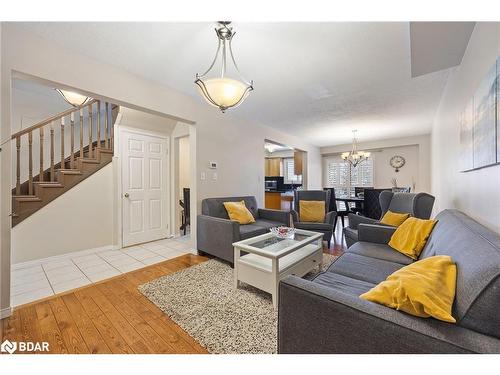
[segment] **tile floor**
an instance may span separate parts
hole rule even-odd
[[[33,265],[24,267],[20,266],[12,270],[11,299],[12,306],[17,306],[106,279],[124,273],[177,257],[186,253],[195,253],[190,240],[189,236],[172,239],[165,239],[118,250],[108,250],[82,255],[75,254],[75,256],[64,259],[41,261],[39,265]]]

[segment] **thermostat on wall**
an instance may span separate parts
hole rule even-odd
[[[212,162],[214,161],[210,162],[209,163],[209,168],[213,169],[217,169],[217,162]]]

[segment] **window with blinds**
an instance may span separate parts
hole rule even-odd
[[[326,162],[326,174],[328,187],[334,187],[337,195],[354,195],[354,187],[373,187],[373,158],[364,161],[355,168],[350,163],[343,160],[339,157],[335,158],[329,158]]]
[[[283,161],[284,179],[284,183],[287,184],[301,184],[302,182],[302,176],[300,175],[295,175],[294,172],[294,159],[292,158],[284,158]]]

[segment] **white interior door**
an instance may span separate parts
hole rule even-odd
[[[168,166],[168,139],[134,132],[124,131],[122,138],[122,183],[123,247],[164,238],[168,233]]]

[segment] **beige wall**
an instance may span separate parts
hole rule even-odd
[[[181,197],[183,193],[183,188],[187,187],[188,189],[190,186],[190,156],[189,141],[189,137],[183,137],[179,139],[179,193]]]
[[[421,192],[419,191],[431,192],[430,179],[431,174],[430,169],[431,154],[430,153],[430,135],[418,136],[390,139],[378,141],[359,143],[359,149],[372,152],[374,165],[374,187],[379,188],[383,188],[392,187],[391,178],[397,178],[398,186],[405,187],[411,187],[412,191]],[[352,144],[324,147],[321,148],[321,152],[324,157],[331,155],[337,155],[342,152],[349,151],[352,149]],[[406,158],[406,165],[396,173],[389,163],[390,158],[395,155],[400,155]],[[323,180],[326,184],[326,165],[323,161]]]
[[[10,136],[10,123],[8,126],[8,111],[4,110],[10,106],[10,102],[2,93],[8,89],[9,81],[3,77],[6,72],[3,61],[4,55],[4,42],[3,23],[0,22],[0,122],[0,146],[2,150],[0,153],[0,248],[0,319],[10,314],[10,220],[5,219],[9,217],[11,204],[10,199],[10,181],[4,182],[4,176],[10,176],[11,170],[10,165],[11,161],[10,155],[11,149],[9,140]]]
[[[223,114],[208,105],[200,98],[193,98],[129,73],[124,70],[92,60],[73,51],[66,50],[55,44],[26,32],[14,24],[3,24],[2,33],[2,73],[1,77],[2,119],[2,139],[8,139],[10,132],[10,100],[11,94],[10,79],[12,70],[53,82],[71,89],[76,88],[91,96],[110,101],[132,108],[145,109],[153,113],[162,113],[187,123],[196,122],[196,134],[190,134],[191,142],[196,143],[196,149],[190,152],[196,155],[191,181],[193,192],[197,199],[197,204],[192,203],[194,208],[201,206],[201,201],[204,197],[246,194],[255,195],[262,206],[264,198],[264,140],[269,139],[307,151],[307,169],[309,185],[312,189],[321,187],[321,160],[319,149],[304,142],[299,138],[282,133],[266,126],[238,119],[238,111]],[[2,213],[0,225],[2,232],[3,275],[2,289],[8,296],[9,284],[10,220],[5,219],[10,212],[10,192],[2,186]],[[7,158],[2,152],[2,185],[10,186],[10,178],[3,179],[4,176],[11,176],[10,142],[6,142]],[[208,177],[208,161],[217,161],[219,164],[217,181]],[[207,174],[207,179],[201,182],[199,174],[204,170]],[[3,303],[9,301],[7,296]]]
[[[378,188],[383,188],[392,187],[392,179],[395,178],[399,187],[411,187],[412,192],[416,191],[417,183],[419,180],[419,145],[409,145],[405,146],[393,147],[380,149],[372,153],[374,161],[374,186]],[[390,165],[390,160],[394,155],[399,155],[405,158],[405,165],[397,172]]]
[[[12,264],[78,251],[112,245],[113,231],[113,164],[109,164],[68,191],[17,225],[12,230]]]
[[[500,23],[476,23],[461,65],[454,70],[448,80],[435,120],[432,131],[432,191],[436,196],[435,213],[447,208],[456,208],[466,213],[485,225],[500,233],[500,199],[498,193],[500,189],[500,165],[464,173],[460,173],[460,154],[458,116],[474,93],[479,84],[500,54]]]

